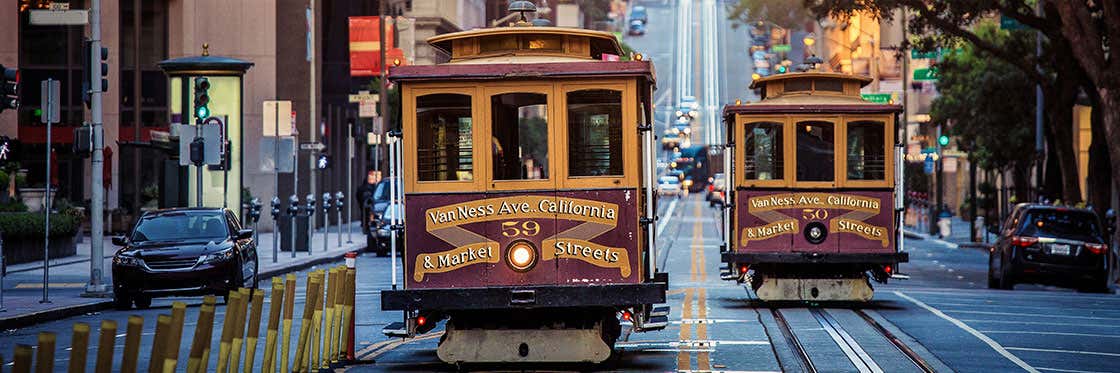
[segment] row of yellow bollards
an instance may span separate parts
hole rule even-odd
[[[305,302],[295,351],[290,351],[297,276],[273,277],[261,372],[307,372],[336,367],[347,360],[353,348],[351,338],[356,286],[355,268],[339,265],[330,269],[313,271],[308,274]],[[224,373],[253,372],[265,296],[264,291],[242,288],[230,291],[219,341],[216,372]],[[169,315],[158,315],[148,368],[148,373],[158,373],[182,371],[178,365],[186,308],[184,302],[174,302]],[[115,370],[113,361],[117,323],[111,320],[101,321],[94,372],[105,373],[116,371],[124,373],[136,373],[144,320],[139,316],[129,316],[120,370]],[[217,299],[213,296],[205,296],[201,305],[185,371],[190,373],[211,371],[209,367]],[[68,372],[85,372],[89,343],[90,325],[78,322],[73,328]],[[55,333],[43,332],[38,334],[38,346],[34,350],[35,372],[54,372],[56,338]],[[33,347],[21,344],[15,347],[13,373],[32,372]]]

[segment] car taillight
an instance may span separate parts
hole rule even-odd
[[[1102,244],[1094,244],[1088,243],[1084,245],[1092,254],[1099,255],[1105,252],[1106,248],[1107,248],[1106,245]]]
[[[709,192],[712,192],[714,190],[714,186],[709,184],[707,188]]]
[[[1011,244],[1015,246],[1024,247],[1028,247],[1038,242],[1038,237],[1018,236],[1013,236],[1011,239]]]
[[[889,265],[885,265],[887,266],[884,266],[884,272],[888,274],[892,273],[893,268]]]

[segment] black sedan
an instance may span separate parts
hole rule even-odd
[[[241,287],[256,288],[259,267],[256,243],[251,229],[244,229],[230,210],[218,208],[183,208],[162,210],[145,213],[138,221],[128,236],[113,237],[113,243],[121,247],[113,257],[112,272],[115,301],[118,308],[127,309],[134,303],[138,309],[150,307],[152,297],[213,294],[224,296],[231,290]]]
[[[1016,206],[1001,228],[996,242],[989,252],[988,287],[1009,290],[1017,283],[1035,283],[1074,287],[1084,291],[1101,292],[1110,292],[1108,280],[1110,251],[1099,219],[1091,210],[1031,204],[1021,204]]]
[[[390,209],[390,178],[386,178],[379,181],[375,186],[371,186],[372,191],[365,201],[368,213],[363,229],[367,239],[367,250],[376,252],[380,256],[388,256],[390,251],[390,233],[391,221],[395,214],[402,219],[400,201]],[[404,245],[398,236],[397,247],[399,251]]]

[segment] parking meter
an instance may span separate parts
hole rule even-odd
[[[281,211],[281,202],[279,198],[275,196],[271,199],[270,203],[271,205],[271,212],[274,219],[280,215]]]
[[[335,201],[335,207],[341,211],[344,205],[344,195],[341,191],[337,191],[339,192],[336,192],[334,197]]]
[[[316,207],[316,200],[314,194],[307,194],[305,198],[306,205],[305,206],[305,212],[309,217],[314,215]]]
[[[256,223],[260,220],[261,214],[262,204],[259,198],[255,197],[251,199],[250,204],[249,216],[254,223]]]
[[[329,193],[323,193],[321,199],[322,197],[322,203],[321,203],[324,215],[326,215],[329,211],[329,210],[333,205],[331,201],[332,195]]]
[[[287,213],[291,216],[295,216],[299,211],[299,200],[297,196],[293,194],[289,199],[289,205]]]
[[[335,207],[336,211],[337,231],[336,238],[337,236],[338,246],[341,247],[342,245],[343,210],[344,202],[344,195],[341,191],[337,191],[334,196]]]
[[[1107,230],[1110,235],[1114,234],[1116,229],[1117,219],[1116,213],[1114,209],[1110,209],[1106,211],[1106,215],[1105,219],[1106,221]]]

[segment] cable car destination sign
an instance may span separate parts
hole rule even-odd
[[[744,227],[740,235],[739,246],[745,246],[752,241],[762,241],[788,234],[800,233],[802,222],[829,220],[829,231],[837,233],[851,233],[869,240],[878,241],[886,248],[890,242],[890,236],[886,228],[869,223],[864,220],[880,215],[882,202],[880,198],[848,194],[814,193],[784,193],[749,197],[747,201],[748,213],[763,220],[766,224]],[[835,213],[844,210],[849,211],[830,220],[830,211]],[[779,210],[795,210],[795,217]]]

